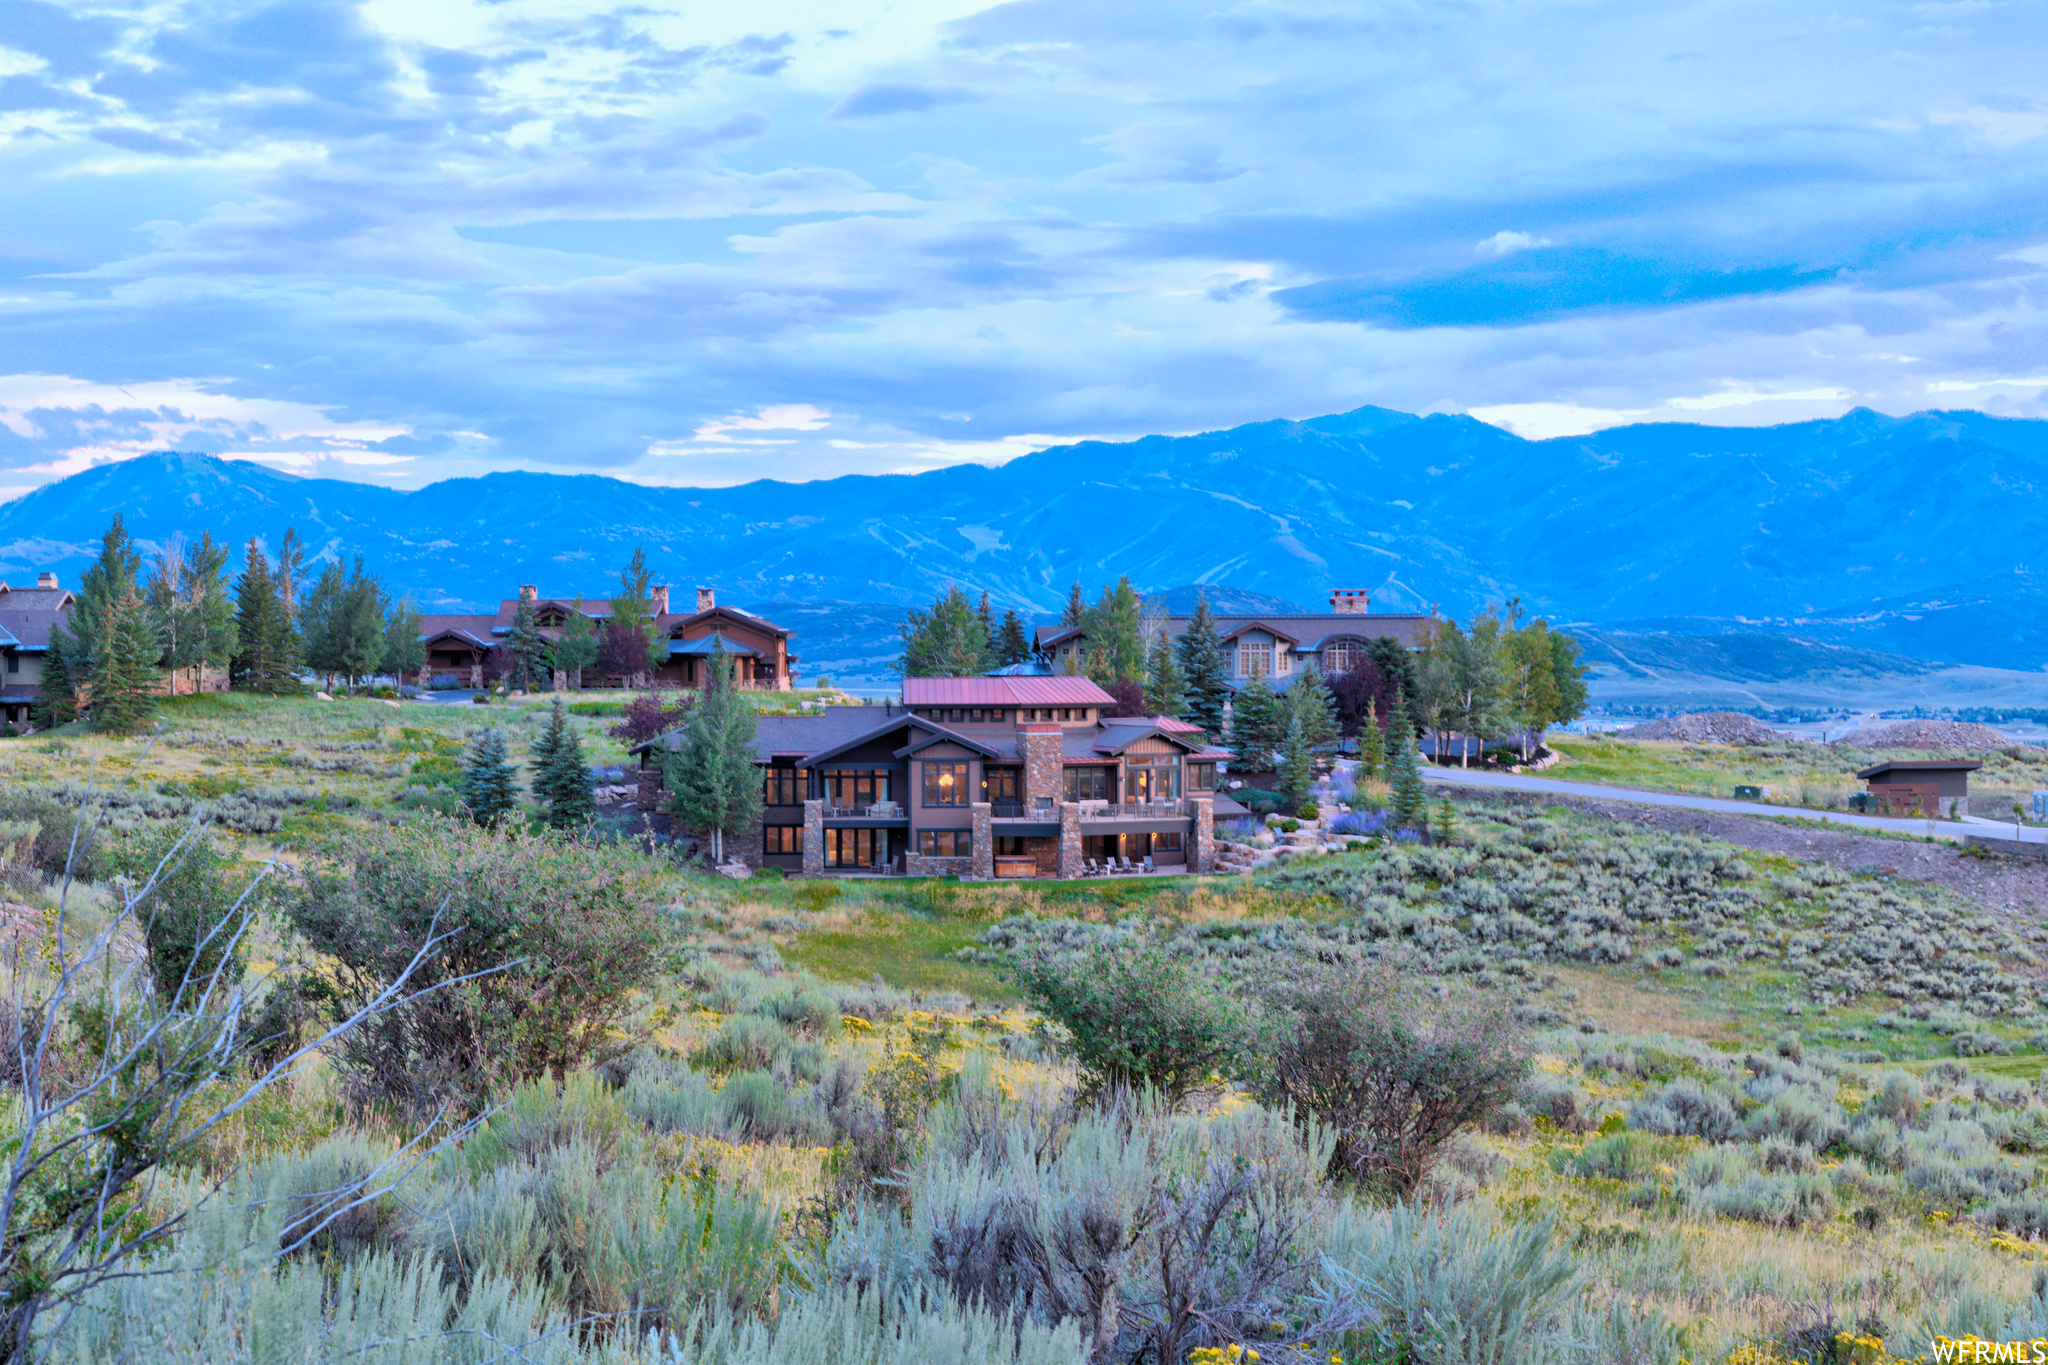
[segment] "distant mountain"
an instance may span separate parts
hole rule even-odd
[[[1756,631],[1719,633],[1708,635],[1639,634],[1578,628],[1572,632],[1581,643],[1581,657],[1588,665],[1630,678],[1701,677],[1741,681],[1786,681],[1795,679],[1846,678],[1872,679],[1922,677],[1942,667],[1925,660],[1813,641],[1785,634]]]
[[[1859,409],[1837,420],[1758,429],[1658,424],[1532,443],[1469,418],[1367,409],[1303,422],[1271,421],[1220,432],[1051,448],[999,466],[714,489],[652,488],[591,476],[504,473],[403,493],[346,482],[294,479],[256,465],[171,453],[89,470],[0,508],[0,573],[12,579],[47,568],[74,582],[116,508],[145,543],[207,530],[234,542],[296,525],[321,553],[362,554],[392,585],[438,611],[484,606],[523,582],[601,597],[635,544],[646,544],[660,577],[680,588],[706,582],[733,602],[918,603],[953,582],[1029,614],[1055,613],[1076,579],[1091,593],[1123,572],[1141,586],[1215,584],[1273,599],[1320,605],[1331,587],[1371,589],[1377,610],[1441,609],[1458,617],[1508,595],[1557,621],[1693,623],[1690,634],[1762,629],[1869,650],[2031,670],[2048,661],[2032,554],[2048,540],[2048,423],[1943,411],[1893,418]]]

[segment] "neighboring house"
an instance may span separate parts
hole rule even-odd
[[[643,679],[655,686],[694,688],[703,684],[703,662],[714,650],[714,640],[722,640],[726,654],[735,660],[736,679],[743,688],[790,691],[797,659],[787,647],[793,632],[746,612],[716,605],[713,589],[697,587],[695,612],[670,613],[668,587],[652,588],[652,611],[655,627],[668,639],[668,663],[641,676],[602,675],[608,685],[621,686]],[[507,640],[521,598],[532,603],[538,632],[551,639],[558,635],[577,605],[574,597],[541,598],[535,585],[522,585],[517,598],[503,600],[495,614],[424,614],[421,639],[428,654],[419,679],[421,686],[450,683],[470,687],[484,687],[486,656]],[[608,598],[583,598],[582,613],[601,631],[613,612]],[[568,680],[558,673],[552,682],[557,691],[566,687]]]
[[[1257,676],[1264,676],[1275,689],[1282,692],[1311,658],[1325,676],[1347,671],[1363,660],[1372,639],[1388,635],[1410,649],[1423,645],[1433,633],[1436,617],[1422,614],[1370,613],[1370,593],[1356,588],[1331,591],[1329,613],[1215,616],[1231,685],[1238,688]],[[1035,648],[1054,674],[1085,673],[1090,645],[1081,627],[1051,626],[1036,630]],[[1188,628],[1190,615],[1160,617],[1164,629],[1175,638]]]
[[[45,572],[34,586],[0,584],[0,722],[22,725],[30,721],[52,628],[59,623],[74,601],[74,594],[58,586],[56,574]]]
[[[761,716],[754,749],[763,784],[764,814],[757,828],[729,844],[749,865],[811,875],[882,871],[917,875],[1071,877],[1081,873],[1084,859],[1117,856],[1206,872],[1214,869],[1214,789],[1221,752],[1207,746],[1199,729],[1173,718],[1103,718],[1115,700],[1084,677],[905,678],[902,705],[829,707],[815,715]],[[634,747],[641,760],[643,809],[660,802],[659,751],[679,748],[679,730]]]

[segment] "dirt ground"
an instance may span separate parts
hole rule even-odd
[[[1878,869],[1882,874],[1948,888],[1987,910],[2037,918],[2048,912],[2048,862],[1964,852],[1958,844],[1921,842],[1790,824],[1765,818],[1544,794],[1518,798],[1539,804],[1568,804],[1601,816],[1639,826],[1703,835],[1759,850],[1832,865],[1850,873]]]

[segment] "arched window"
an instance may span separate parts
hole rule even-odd
[[[1322,667],[1325,674],[1330,675],[1351,671],[1368,658],[1365,642],[1355,637],[1327,642],[1323,649]]]

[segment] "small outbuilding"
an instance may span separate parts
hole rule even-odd
[[[1879,814],[1909,817],[1939,818],[1944,812],[1968,812],[1968,774],[1982,766],[1978,761],[1911,760],[1886,762],[1861,770],[1855,775],[1868,783],[1869,803]]]

